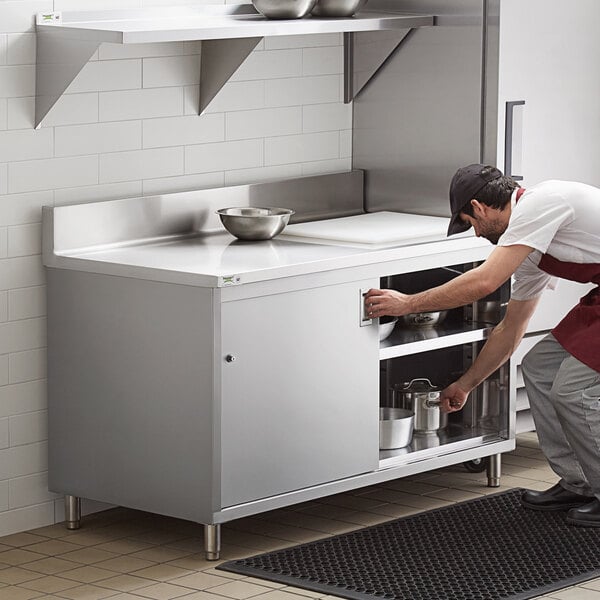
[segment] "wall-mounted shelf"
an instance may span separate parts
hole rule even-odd
[[[434,25],[434,16],[364,11],[351,18],[307,18],[295,20],[270,20],[257,13],[252,5],[196,6],[187,6],[164,9],[148,9],[73,12],[38,14],[37,21],[36,114],[35,127],[39,127],[53,106],[102,43],[130,44],[202,40],[201,78],[199,115],[201,114],[224,84],[238,68],[263,37],[274,36],[318,34],[344,32],[346,86],[345,101],[349,102],[394,49],[401,43],[412,28]],[[387,31],[382,52],[371,52],[371,58],[360,66],[360,74],[353,77],[354,33]]]

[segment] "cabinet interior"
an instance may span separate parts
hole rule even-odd
[[[413,379],[426,378],[437,388],[442,389],[454,382],[469,368],[481,350],[491,330],[503,317],[509,293],[509,284],[505,284],[494,293],[479,302],[449,310],[446,317],[439,325],[421,326],[408,325],[399,320],[391,336],[380,343],[385,352],[380,353],[379,407],[410,408],[402,405],[402,394],[397,390]],[[430,433],[415,432],[408,447],[391,450],[380,450],[380,467],[396,465],[509,438],[509,412],[508,367],[503,366],[474,390],[462,410],[448,414],[447,424]],[[413,294],[443,284],[479,264],[469,263],[383,277],[380,282],[382,287]],[[410,346],[411,352],[405,352],[403,346]]]

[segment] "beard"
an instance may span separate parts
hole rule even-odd
[[[498,241],[505,231],[507,226],[498,219],[495,219],[490,221],[480,228],[480,236],[483,237],[489,241],[494,245],[497,245]]]

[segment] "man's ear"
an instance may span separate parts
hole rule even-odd
[[[473,209],[474,215],[477,219],[478,216],[484,216],[486,213],[487,205],[484,204],[475,199],[471,199],[470,203]]]

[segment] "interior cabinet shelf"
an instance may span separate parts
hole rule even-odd
[[[392,450],[380,450],[379,457],[379,468],[383,469],[433,457],[445,453],[450,453],[478,447],[484,444],[501,440],[496,429],[487,431],[483,428],[479,427],[468,429],[458,426],[449,425],[447,429],[437,433],[421,435],[415,434],[410,445],[406,447]]]
[[[131,44],[166,42],[201,41],[202,45],[200,98],[199,115],[203,112],[218,92],[262,39],[262,37],[334,33],[344,33],[345,63],[345,102],[351,101],[354,97],[413,28],[434,25],[434,16],[365,10],[350,18],[309,18],[290,20],[269,20],[258,13],[251,4],[218,6],[176,6],[167,8],[39,13],[37,17],[36,110],[35,127],[39,127],[53,106],[102,43]],[[381,46],[358,71],[353,65],[354,33],[387,31],[386,38]]]
[[[410,329],[397,326],[391,336],[380,343],[380,360],[386,360],[402,356],[410,355],[473,342],[481,341],[487,338],[493,329],[493,325],[486,323],[467,322],[460,320],[449,320],[434,328]]]

